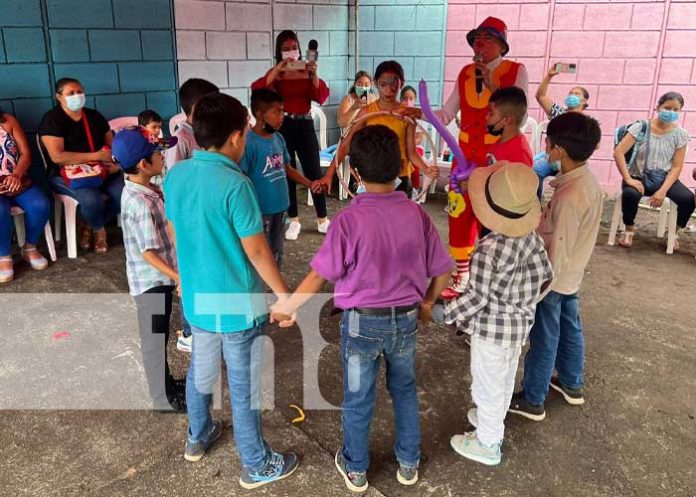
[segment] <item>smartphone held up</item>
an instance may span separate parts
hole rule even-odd
[[[573,63],[557,63],[556,62],[555,67],[556,72],[561,73],[566,73],[575,74],[577,71],[577,64]]]

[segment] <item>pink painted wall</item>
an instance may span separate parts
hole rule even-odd
[[[599,120],[604,134],[600,148],[592,160],[592,168],[601,184],[610,192],[619,188],[620,178],[612,159],[612,131],[618,125],[651,115],[657,98],[666,91],[680,91],[686,102],[682,125],[696,137],[696,1],[666,1],[644,0],[602,2],[563,0],[550,1],[518,0],[488,0],[473,2],[462,0],[450,0],[448,10],[444,95],[448,97],[461,66],[471,61],[472,52],[465,39],[466,32],[490,15],[504,19],[509,29],[510,58],[525,63],[530,79],[530,115],[539,121],[543,117],[533,96],[549,64],[556,62],[574,62],[578,64],[577,75],[563,74],[555,78],[549,94],[561,103],[571,85],[585,86],[590,93],[588,112]],[[692,171],[696,165],[696,139],[691,145],[681,180],[693,187]]]

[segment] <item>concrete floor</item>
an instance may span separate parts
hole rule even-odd
[[[552,392],[547,403],[548,418],[539,424],[516,418],[508,418],[503,464],[493,469],[462,459],[449,448],[450,435],[469,429],[464,414],[471,405],[468,349],[446,328],[433,326],[419,335],[418,368],[423,440],[420,484],[408,489],[396,483],[391,405],[381,380],[372,434],[372,459],[369,496],[696,496],[696,329],[693,304],[696,287],[696,235],[685,235],[680,254],[665,256],[662,242],[654,238],[656,215],[643,211],[638,214],[640,231],[632,250],[606,246],[606,224],[587,272],[581,297],[587,344],[587,404],[581,407],[569,407]],[[251,494],[238,486],[240,468],[231,438],[229,409],[226,404],[214,414],[227,424],[222,440],[198,463],[186,463],[182,457],[187,423],[184,415],[164,415],[142,410],[7,410],[0,412],[0,496],[100,496],[231,496]],[[43,296],[20,293],[122,293],[127,291],[122,248],[117,228],[111,232],[113,248],[108,255],[82,254],[76,261],[65,258],[65,246],[59,246],[60,260],[43,273],[33,273],[17,262],[17,281],[0,288],[0,313],[7,318],[2,330],[25,333],[39,356],[60,347],[51,341],[51,326],[59,317],[89,324],[84,329],[106,331],[93,342],[94,349],[137,348],[127,296],[115,296],[118,306],[105,305],[102,315],[127,315],[122,322],[107,322],[72,305],[41,316]],[[264,414],[265,436],[276,449],[297,451],[303,458],[296,475],[256,492],[268,496],[349,496],[333,465],[333,454],[340,442],[340,411],[308,411],[306,421],[296,426],[289,421],[297,414],[288,405],[301,402],[303,380],[301,363],[302,343],[299,332],[270,330],[276,352],[275,409]],[[40,398],[73,381],[63,370],[27,383],[22,392],[11,391],[19,373],[33,377],[32,359],[17,361],[17,349],[6,346],[0,349],[0,383],[5,383],[5,399],[0,399],[0,409],[11,407],[13,398]],[[324,315],[321,321],[322,337],[330,343],[320,358],[321,392],[327,400],[340,405],[342,375],[338,353],[338,320]],[[307,223],[298,243],[287,242],[284,272],[291,287],[296,285],[307,270],[307,262],[323,239]],[[443,197],[431,197],[426,207],[447,239]],[[137,364],[121,369],[120,385],[143,385]],[[184,376],[188,358],[170,345],[175,376]],[[75,371],[90,359],[86,353],[74,360]],[[334,199],[328,203],[332,213],[343,205]],[[30,325],[29,314],[46,325]],[[303,217],[310,220],[310,210],[303,208]],[[104,362],[102,372],[114,367]],[[606,203],[605,220],[612,205]],[[47,367],[39,360],[35,368]]]

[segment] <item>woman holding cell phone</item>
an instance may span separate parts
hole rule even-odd
[[[550,120],[568,111],[575,112],[582,112],[588,107],[589,93],[585,88],[579,86],[571,87],[564,101],[564,106],[557,104],[552,98],[548,96],[548,89],[552,79],[562,72],[571,73],[576,73],[576,64],[555,63],[550,68],[537,89],[536,96],[536,100],[547,115]]]
[[[575,73],[577,68],[576,64],[558,63],[553,63],[537,89],[536,96],[537,101],[546,114],[549,120],[567,112],[576,112],[583,113],[588,106],[589,92],[584,87],[578,86],[570,88],[562,106],[555,102],[548,94],[548,89],[552,79],[559,74],[563,72],[568,73]],[[533,168],[539,178],[539,186],[537,192],[539,199],[542,196],[544,179],[550,176],[556,176],[559,171],[559,165],[548,162],[545,152],[540,152],[534,158],[534,164]]]
[[[316,60],[302,61],[299,41],[295,32],[286,29],[277,36],[275,48],[275,57],[276,65],[251,85],[252,90],[264,88],[271,89],[279,93],[284,98],[284,119],[280,132],[284,138],[291,158],[291,166],[297,168],[296,155],[300,162],[305,176],[312,181],[322,178],[319,157],[319,146],[311,113],[311,102],[324,103],[329,95],[329,89],[325,82],[318,77]],[[288,212],[290,222],[285,234],[285,240],[297,240],[301,229],[298,213],[296,183],[288,180],[289,186],[290,205]],[[319,233],[326,234],[330,223],[327,217],[326,200],[324,194],[312,193],[315,208],[318,219],[317,229]]]

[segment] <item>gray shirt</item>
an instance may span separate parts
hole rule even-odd
[[[638,156],[628,172],[633,176],[642,177],[645,170],[650,170],[671,171],[675,151],[687,145],[691,139],[688,133],[684,128],[678,126],[663,135],[657,135],[648,131],[645,138],[638,144]],[[637,137],[640,135],[641,127],[641,123],[637,122],[629,127],[628,131],[632,136]],[[649,132],[649,149],[647,151],[648,137]],[[646,158],[646,149],[649,156]]]

